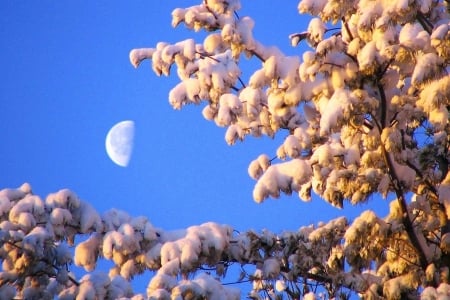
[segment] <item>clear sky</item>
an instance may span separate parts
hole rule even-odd
[[[17,186],[29,181],[35,193],[43,197],[62,188],[70,188],[84,200],[90,202],[101,213],[113,207],[124,210],[134,216],[146,215],[155,226],[167,229],[175,229],[210,221],[229,224],[239,231],[266,228],[275,232],[294,230],[302,226],[340,216],[343,212],[316,198],[309,204],[301,202],[296,195],[267,201],[259,205],[252,200],[253,181],[247,174],[248,163],[263,152],[273,157],[279,144],[268,139],[249,139],[230,148],[224,140],[224,130],[203,119],[200,106],[190,106],[181,111],[174,111],[167,101],[170,89],[178,82],[176,77],[158,78],[146,62],[135,70],[130,63],[128,55],[132,48],[153,47],[159,41],[175,42],[195,36],[199,43],[202,36],[185,30],[183,25],[175,29],[171,27],[171,12],[174,8],[195,5],[200,1],[47,1],[0,1],[1,80],[0,97],[0,188]],[[302,48],[291,48],[288,37],[290,33],[306,30],[308,20],[297,13],[298,0],[281,2],[271,1],[244,1],[240,16],[249,15],[255,20],[255,37],[266,45],[275,44],[289,55],[301,55]],[[134,152],[127,168],[117,166],[107,156],[104,145],[106,134],[113,125],[121,120],[133,120],[136,126]],[[344,212],[352,218],[366,206]]]

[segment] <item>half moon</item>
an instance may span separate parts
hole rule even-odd
[[[130,160],[133,148],[134,142],[134,122],[130,120],[126,120],[118,123],[113,126],[109,131],[106,137],[105,143],[106,151],[110,159],[119,166],[126,167]]]

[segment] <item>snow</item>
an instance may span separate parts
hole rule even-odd
[[[79,216],[80,230],[82,233],[86,233],[90,231],[91,230],[95,230],[100,231],[102,228],[102,224],[100,216],[98,214],[92,205],[86,202],[81,202],[81,204],[78,210],[74,212],[74,216],[75,214],[77,220]]]
[[[312,15],[316,15],[320,13],[323,9],[325,6],[327,2],[327,0],[318,0],[320,1],[314,0],[303,0],[299,2],[298,7],[298,11],[303,14],[305,13],[309,13]]]
[[[258,158],[250,163],[248,170],[249,175],[253,178],[255,179],[259,179],[262,175],[269,167],[271,163],[270,164],[270,159],[267,155],[263,154],[261,154]]]
[[[359,32],[364,39],[364,34],[362,34],[362,32],[367,31],[371,31],[369,30],[373,27],[374,23],[378,16],[382,15],[382,3],[381,3],[377,1],[362,1],[358,3],[358,5],[361,10],[361,14],[357,16],[359,17],[358,24],[357,24]]]
[[[234,124],[232,125],[231,125],[227,128],[225,136],[225,139],[228,145],[233,145],[238,139],[242,141],[244,138],[246,133],[245,132],[239,125]]]
[[[225,48],[224,42],[222,38],[221,34],[217,33],[212,33],[214,34],[210,34],[204,39],[203,44],[204,49],[207,53],[211,55],[222,52]]]
[[[11,202],[8,197],[5,197],[0,195],[0,216],[10,211],[10,210],[12,206]]]
[[[220,284],[220,282],[209,275],[205,273],[201,273],[192,281],[199,285],[204,292],[205,299],[229,300],[236,300],[240,299],[240,292],[233,288],[226,288]]]
[[[316,45],[323,40],[326,28],[325,25],[320,18],[313,18],[309,23],[307,31],[308,31],[309,35],[308,40],[312,45]]]
[[[185,299],[184,297],[191,295],[197,295],[202,293],[202,289],[201,288],[197,283],[190,281],[186,281],[182,282],[172,290],[171,295],[172,299],[175,299],[180,300]]]
[[[259,179],[253,190],[253,197],[255,201],[259,203],[268,197],[278,198],[280,195],[280,191],[290,194],[293,191],[299,191],[301,185],[307,182],[310,178],[312,174],[310,166],[305,160],[299,159],[293,159],[293,160],[275,165],[271,165],[263,175]]]
[[[417,85],[421,84],[439,74],[439,66],[443,63],[442,59],[437,56],[436,54],[432,53],[429,53],[418,56],[417,62],[411,77],[411,81],[413,85]]]
[[[363,238],[367,235],[367,231],[371,230],[376,223],[382,222],[377,217],[373,211],[367,210],[361,214],[358,218],[356,218],[345,234],[346,243],[351,243],[356,240]]]
[[[115,230],[119,228],[121,224],[126,223],[131,221],[131,217],[126,212],[113,208],[104,213],[102,216],[102,220],[104,220],[106,230],[109,231]]]
[[[312,241],[318,241],[331,235],[332,236],[336,233],[334,232],[339,232],[343,230],[347,225],[347,219],[344,217],[340,217],[330,221],[326,224],[321,224],[315,229],[310,231],[311,228],[308,228],[309,234],[308,233],[308,238]]]
[[[172,26],[175,27],[179,25],[184,19],[185,18],[186,10],[181,8],[177,8],[173,10],[171,16],[172,14]]]
[[[156,49],[148,48],[142,48],[140,49],[135,49],[131,50],[129,54],[129,58],[131,63],[135,68],[139,67],[140,63],[144,60],[147,59],[151,59],[155,50]]]
[[[98,233],[94,233],[85,241],[78,244],[75,249],[74,260],[75,265],[84,267],[86,271],[93,271],[95,268],[98,256],[98,249],[102,242],[102,238]]]
[[[437,42],[439,40],[444,40],[449,33],[449,28],[450,24],[446,23],[442,24],[441,24],[435,28],[434,28],[432,33],[430,37],[431,39],[436,41]]]
[[[199,238],[198,238],[194,236],[183,241],[181,250],[180,263],[183,270],[190,270],[196,266],[198,264],[199,256],[201,252],[202,245]]]
[[[438,200],[450,216],[450,177],[438,160],[448,152],[448,101],[450,93],[450,78],[448,74],[448,17],[442,3],[429,0],[412,1],[326,1],[302,0],[298,5],[298,11],[314,14],[306,31],[292,35],[293,44],[305,37],[313,49],[303,53],[301,62],[298,56],[286,56],[278,48],[263,45],[253,35],[254,19],[234,13],[241,6],[238,0],[211,0],[185,9],[175,9],[172,13],[172,25],[185,24],[188,29],[205,30],[203,42],[198,45],[192,37],[173,44],[162,42],[151,48],[134,49],[129,54],[131,64],[136,68],[146,59],[151,59],[153,71],[158,75],[169,76],[171,69],[176,68],[179,82],[169,93],[169,102],[175,110],[190,104],[206,104],[201,113],[206,118],[225,128],[225,140],[230,145],[250,135],[271,137],[282,134],[275,154],[261,154],[249,164],[248,173],[256,182],[252,195],[256,202],[295,192],[305,201],[311,201],[311,190],[335,206],[342,207],[344,199],[354,204],[364,201],[375,191],[385,198],[394,188],[401,187],[397,192],[412,192],[407,215],[397,200],[391,201],[389,214],[384,220],[370,210],[363,212],[350,224],[345,217],[277,235],[268,231],[236,233],[227,225],[208,223],[172,231],[155,228],[146,217],[131,217],[127,213],[113,209],[100,216],[92,206],[67,189],[49,195],[44,201],[32,193],[30,184],[0,191],[0,238],[2,263],[1,282],[25,281],[21,296],[8,286],[0,286],[0,297],[42,297],[48,293],[59,294],[60,299],[79,298],[88,299],[146,297],[133,294],[128,280],[149,268],[157,273],[148,284],[147,295],[150,299],[181,299],[185,298],[240,299],[240,292],[225,287],[213,275],[198,271],[201,266],[209,266],[220,278],[227,270],[226,260],[255,266],[252,296],[258,299],[269,284],[278,292],[286,291],[299,272],[322,275],[360,291],[362,296],[383,291],[385,297],[394,299],[403,297],[403,292],[423,289],[423,300],[448,296],[450,288],[441,278],[448,277],[448,269],[439,270],[434,263],[450,246],[450,237],[440,232],[441,225],[429,200]],[[409,213],[428,264],[426,270],[416,270],[416,252],[412,251],[402,222]],[[77,287],[66,267],[72,262],[91,273],[83,277]],[[94,272],[99,256],[113,262],[109,275]],[[31,263],[45,273],[35,281],[21,277]],[[250,63],[254,69],[241,78],[242,56],[258,60],[259,65]],[[327,24],[342,20],[341,33],[327,33]],[[430,140],[417,140],[423,126]],[[439,189],[436,195],[425,187],[429,184]],[[78,244],[72,257],[70,247],[76,239]],[[303,299],[315,299],[317,295],[306,293]],[[416,21],[421,14],[431,23]],[[43,291],[37,287],[44,282],[49,287]],[[435,287],[424,287],[426,281],[432,281]],[[386,165],[387,159],[393,161],[391,170]],[[43,258],[57,265],[48,266]],[[411,163],[421,171],[417,175]],[[271,298],[275,290],[266,292]],[[341,270],[344,258],[347,267]]]
[[[79,287],[79,293],[77,297],[80,297],[80,299],[102,299],[106,298],[107,290],[110,283],[110,280],[107,274],[99,272],[88,274],[82,277],[80,281],[81,283]]]
[[[300,65],[299,70],[299,75],[301,80],[306,81],[309,79],[310,81],[314,81],[316,77],[316,75],[320,67],[320,63],[317,59],[316,61],[315,53],[311,51],[307,51],[303,53],[303,63]],[[310,93],[305,93],[308,94]]]
[[[419,100],[417,101],[417,105],[427,113],[431,112],[434,109],[438,108],[441,104],[445,103],[448,98],[450,94],[450,76],[444,76],[443,78],[431,82],[421,91]]]
[[[242,110],[242,103],[236,95],[230,93],[226,93],[221,96],[219,102],[219,110],[216,119],[216,124],[219,126],[229,126],[236,118],[236,116],[240,114]]]
[[[284,151],[288,156],[292,158],[296,158],[300,156],[301,155],[301,151],[302,149],[299,141],[297,137],[293,135],[289,135],[285,140],[283,144],[284,150]]]
[[[268,100],[269,112],[273,115],[278,116],[282,116],[284,111],[285,111],[284,94],[283,92],[277,89],[270,92],[268,96]]]
[[[177,85],[170,91],[169,96],[169,101],[173,108],[178,110],[182,108],[181,107],[187,103],[187,95],[186,86],[185,82],[181,82]]]
[[[277,58],[274,56],[270,56],[269,58],[264,61],[263,65],[264,73],[265,77],[270,78],[277,78]]]
[[[108,295],[113,299],[119,299],[125,297],[131,297],[133,294],[131,286],[129,282],[122,277],[120,276],[114,276],[111,280],[111,284],[109,288],[109,292]]]
[[[217,108],[210,105],[207,105],[203,108],[202,113],[203,117],[207,120],[212,121],[216,117],[218,109]]]
[[[15,220],[19,226],[19,228],[20,228],[26,232],[28,232],[33,228],[36,226],[36,221],[34,217],[31,213],[26,212],[22,212],[22,214],[21,212],[16,220]]]
[[[316,297],[314,293],[313,292],[309,292],[305,294],[303,298],[303,300],[316,300]]]
[[[131,258],[127,260],[122,264],[120,266],[120,276],[128,280],[131,280],[134,276],[134,275],[138,273],[138,269],[136,263],[134,259]]]
[[[249,86],[255,89],[257,89],[265,86],[269,84],[270,80],[271,79],[266,76],[266,72],[265,69],[261,69],[256,71],[251,75],[249,82]]]
[[[186,96],[191,101],[189,102],[198,104],[200,101],[201,88],[200,84],[198,80],[194,78],[190,78],[183,81],[186,89]]]
[[[175,241],[171,242],[165,242],[161,248],[161,263],[163,266],[173,260],[178,259],[178,256],[179,258],[181,254],[180,243]]]
[[[407,275],[403,275],[387,280],[384,284],[383,291],[384,295],[390,299],[401,299],[402,293],[403,292],[407,290],[409,286],[417,286],[416,282],[419,278],[413,278],[418,276],[414,274],[408,275],[410,274]]]
[[[269,258],[264,260],[262,272],[264,277],[270,279],[275,279],[279,276],[281,267],[279,262],[278,259],[274,258]]]
[[[0,197],[6,199],[7,199],[11,202],[16,202],[16,201],[21,199],[22,198],[27,194],[30,194],[21,190],[23,189],[21,188],[17,189],[5,188],[7,189],[2,189],[0,192]]]
[[[447,216],[450,216],[450,172],[448,172],[438,189],[439,195],[439,201],[444,205],[446,212]]]
[[[439,296],[444,296],[441,298],[444,298],[450,296],[450,285],[446,283],[441,283],[437,288],[436,290]]]
[[[399,177],[403,188],[409,189],[413,187],[416,177],[416,173],[413,169],[406,165],[401,164],[397,163],[394,159],[393,163],[394,171],[398,179]]]
[[[35,226],[30,227],[31,224],[36,223],[36,221],[40,221],[40,217],[44,214],[45,210],[44,203],[38,196],[32,195],[25,195],[22,199],[18,201],[15,205],[11,207],[9,214],[9,218],[11,222],[20,225],[24,226],[24,231],[27,232]]]
[[[450,31],[449,28],[450,24],[441,24],[435,28],[434,29],[430,37],[431,41],[431,45],[436,51],[440,57],[444,57],[447,55],[448,57],[449,45],[449,40],[448,36]]]
[[[193,6],[186,10],[184,16],[184,21],[186,25],[190,28],[194,29],[195,31],[199,31],[203,26],[213,28],[215,27],[215,18],[213,14],[209,12],[205,6],[201,5],[196,5],[198,6]],[[173,18],[172,24],[175,25],[180,22],[175,22],[182,17],[183,13],[178,11],[176,14],[176,18]]]
[[[50,222],[55,226],[60,225],[64,225],[68,223],[72,220],[72,216],[69,210],[62,208],[56,207],[51,211],[50,218]]]
[[[408,23],[403,25],[398,36],[400,44],[412,50],[416,51],[425,47],[430,44],[430,38],[429,34],[425,31],[419,23]]]
[[[151,280],[148,285],[147,290],[147,295],[151,298],[153,294],[153,293],[157,292],[155,296],[159,294],[164,290],[166,295],[166,293],[169,295],[167,291],[171,290],[172,288],[176,286],[176,280],[175,278],[165,274],[161,272],[157,272],[153,278]]]
[[[116,263],[120,265],[124,256],[126,256],[139,250],[139,245],[133,234],[128,234],[123,232],[117,231],[110,231],[104,236],[103,243],[103,255],[109,259],[113,258]]]
[[[34,253],[35,256],[41,258],[44,256],[44,245],[46,241],[51,240],[51,236],[50,235],[45,228],[39,226],[34,228],[29,232],[29,233],[24,236],[23,241],[23,248]]]
[[[147,221],[145,224],[143,231],[143,237],[148,241],[154,241],[156,240],[158,235],[156,230],[151,223]]]
[[[336,126],[340,120],[349,115],[348,111],[351,106],[353,98],[351,94],[348,90],[340,88],[341,89],[336,89],[332,96],[327,103],[319,107],[321,113],[320,124],[320,134],[325,135],[329,133]]]
[[[437,108],[432,110],[429,114],[429,120],[430,122],[433,126],[436,131],[440,131],[445,129],[448,123],[449,117],[449,112],[446,106],[442,105]]]
[[[196,53],[196,48],[195,41],[192,39],[187,39],[180,44],[181,49],[182,47],[182,52],[185,57],[189,60],[194,60]]]
[[[71,250],[66,243],[57,243],[55,247],[56,255],[56,263],[60,265],[62,265],[68,263],[72,261],[72,254]]]
[[[283,280],[276,280],[275,285],[275,287],[276,291],[281,292],[285,291],[287,287],[287,285],[285,281]]]
[[[374,72],[376,68],[377,63],[380,63],[380,59],[378,51],[376,47],[376,43],[374,41],[370,41],[372,42],[369,42],[358,52],[357,57],[360,69],[362,71],[369,74]]]
[[[438,276],[438,271],[436,267],[433,263],[432,263],[428,265],[425,271],[425,276],[427,281],[430,282],[435,282],[436,277]]]
[[[16,293],[15,288],[12,286],[4,284],[0,288],[0,298],[3,299],[12,299],[15,297]]]
[[[248,50],[254,50],[256,47],[253,37],[252,31],[254,27],[254,20],[247,16],[242,17],[237,23],[236,33],[239,37],[240,42],[245,45],[247,51]]]

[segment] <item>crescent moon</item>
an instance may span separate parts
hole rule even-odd
[[[133,148],[134,140],[134,122],[130,120],[126,120],[116,124],[111,128],[107,134],[105,142],[106,151],[110,159],[119,166],[126,167],[130,160]]]

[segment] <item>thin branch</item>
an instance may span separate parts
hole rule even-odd
[[[252,280],[248,279],[244,280],[232,282],[222,283],[220,284],[224,285],[232,285],[239,284],[243,283],[252,282]]]
[[[393,163],[391,154],[386,151],[384,144],[381,144],[381,148],[384,160],[387,167],[388,174],[391,182],[393,186],[402,215],[402,222],[405,227],[408,236],[412,244],[416,250],[419,257],[419,262],[422,269],[425,270],[428,264],[424,249],[423,250],[416,232],[415,231],[408,211],[403,189]]]
[[[196,54],[199,54],[201,58],[208,58],[218,63],[220,63],[220,60],[219,60],[211,55],[204,53],[196,51]]]
[[[309,33],[305,31],[303,32],[290,34],[289,37],[290,41],[291,40],[295,38],[299,38],[298,39],[295,44],[291,46],[297,46],[300,42],[309,37]]]
[[[233,91],[238,92],[240,89],[234,86],[229,87],[233,90]]]
[[[341,28],[339,27],[335,27],[333,28],[329,28],[325,30],[325,33],[330,32],[328,31],[341,30]]]
[[[74,278],[70,275],[68,275],[68,277],[69,281],[70,281],[77,286],[80,286],[80,283]]]
[[[359,65],[358,61],[356,57],[350,54],[345,51],[343,51],[343,54],[350,58],[353,62],[357,64],[359,70]]]
[[[241,84],[243,88],[246,88],[246,86],[244,82],[243,81],[239,75],[238,78],[238,79]]]
[[[351,32],[347,22],[345,21],[344,17],[342,17],[342,21],[344,25],[344,27],[347,33],[350,38],[350,40],[353,40],[354,38]]]
[[[377,74],[378,78],[381,78],[387,71],[390,65],[395,61],[394,58],[391,58],[386,64],[382,70]]]
[[[383,247],[383,249],[387,251],[395,254],[401,259],[402,259],[408,263],[416,266],[421,267],[421,266],[414,262],[408,259],[402,255],[401,256],[401,251],[392,249],[388,247]],[[404,243],[404,240],[400,239],[393,239],[400,243]],[[406,246],[408,246],[407,243]]]
[[[265,59],[259,54],[253,50],[248,50],[251,54],[255,56],[263,62],[265,62]]]
[[[387,109],[387,101],[383,86],[381,82],[379,81],[377,81],[377,87],[379,91],[380,95],[381,107],[380,120],[381,118],[381,129],[383,129],[386,127]],[[380,133],[381,135],[381,130]]]
[[[329,65],[334,66],[340,68],[342,68],[343,70],[344,66],[334,63],[330,62],[325,62],[322,64],[327,65]]]
[[[433,24],[425,17],[423,13],[419,12],[418,11],[417,18],[417,19],[427,33],[431,35],[433,27]]]
[[[414,170],[416,173],[420,178],[424,178],[423,174],[420,169],[417,168],[413,163],[408,160],[405,161],[405,162],[407,166]],[[425,181],[423,181],[427,187],[436,197],[438,196],[438,192],[436,188],[426,179],[423,180]]]
[[[196,53],[203,59],[208,58],[218,63],[221,63],[221,61],[211,55],[205,53],[197,52]],[[244,88],[246,87],[245,84],[239,76],[238,75],[238,79],[241,84]],[[240,89],[234,86],[231,86],[231,90],[232,89],[237,92],[241,90]]]
[[[428,265],[428,263],[424,249],[423,250],[416,232],[415,231],[408,211],[403,189],[401,185],[392,160],[391,154],[386,151],[385,145],[381,142],[381,147],[382,155],[386,165],[387,169],[388,175],[393,186],[402,214],[402,222],[405,227],[408,237],[416,250],[419,257],[420,265],[424,271]],[[378,85],[379,89],[382,96],[381,102],[382,106],[382,117],[384,114],[384,122],[386,122],[386,100],[384,92],[382,86],[379,82]],[[374,116],[372,115],[373,120],[378,128],[380,135],[384,126],[378,122]]]

